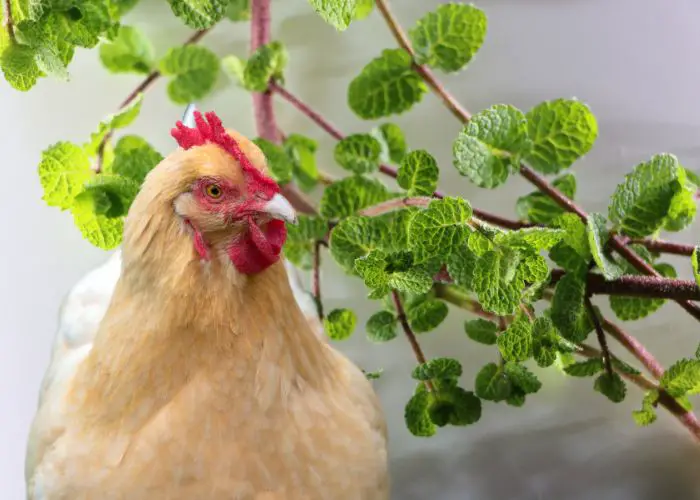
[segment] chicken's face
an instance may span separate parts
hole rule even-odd
[[[289,202],[281,195],[279,186],[252,163],[245,152],[255,152],[258,158],[263,159],[262,153],[246,139],[238,137],[238,141],[222,128],[215,115],[207,114],[208,124],[202,120],[201,115],[197,115],[197,129],[190,129],[179,124],[173,133],[185,149],[201,145],[187,154],[192,154],[190,161],[196,163],[197,175],[186,191],[180,194],[174,201],[175,212],[189,228],[195,249],[202,259],[210,260],[213,253],[226,255],[238,271],[244,274],[258,273],[278,261],[286,236],[285,222],[295,222],[296,214]]]

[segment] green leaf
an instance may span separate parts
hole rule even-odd
[[[623,269],[610,257],[606,253],[606,246],[610,237],[605,218],[602,214],[594,213],[589,216],[587,224],[587,232],[590,251],[592,256],[596,263],[603,273],[606,279],[611,280],[618,278],[623,275]]]
[[[236,22],[242,21],[246,21],[250,20],[251,16],[251,0],[229,0],[229,4],[226,10],[225,15],[229,20]]]
[[[63,209],[69,208],[73,205],[75,197],[82,191],[84,183],[94,175],[90,168],[89,158],[79,146],[69,142],[59,142],[42,151],[42,158],[38,168],[40,181],[44,191],[43,199],[50,206],[54,206]]]
[[[417,366],[412,373],[412,377],[417,380],[424,381],[435,379],[459,378],[462,374],[462,366],[456,359],[450,358],[435,358]]]
[[[612,367],[618,371],[623,374],[638,375],[642,373],[627,363],[617,358],[612,358],[611,361]]]
[[[408,309],[407,314],[410,326],[415,333],[423,333],[436,329],[444,320],[448,314],[448,307],[443,301],[436,299],[429,299],[419,303],[417,306]],[[432,278],[431,285],[432,287]]]
[[[153,69],[155,58],[154,49],[150,41],[141,31],[136,28],[131,26],[121,25],[116,38],[110,42],[105,42],[100,45],[99,52],[100,59],[103,65],[112,73],[128,73],[147,74]]]
[[[552,302],[551,315],[552,321],[563,337],[573,342],[583,342],[594,327],[584,305],[584,300],[586,289],[584,280],[575,274],[567,273],[557,284]]]
[[[379,180],[358,176],[352,176],[336,181],[324,190],[320,203],[320,213],[327,218],[341,218],[350,216],[367,207],[386,201],[392,197],[384,185]]]
[[[456,169],[478,186],[486,188],[495,188],[506,181],[511,170],[518,165],[520,156],[530,148],[527,132],[527,122],[522,112],[513,106],[497,104],[475,115],[463,129],[453,144],[453,163]]]
[[[409,244],[423,256],[428,257],[443,255],[447,255],[455,249],[465,244],[469,231],[468,224],[472,215],[472,208],[465,199],[450,197],[431,201],[427,209],[420,211],[413,217],[409,226]]]
[[[544,102],[536,106],[526,114],[529,136],[532,141],[532,148],[524,154],[526,159],[534,169],[546,174],[555,174],[569,167],[578,159],[590,151],[598,135],[598,128],[596,119],[586,104],[576,100],[557,99]]]
[[[495,363],[489,363],[483,367],[478,373],[475,380],[475,391],[477,396],[485,400],[496,402],[506,400],[510,395],[512,388],[510,379],[505,373],[503,369],[499,368]]]
[[[293,264],[303,269],[311,269],[313,262],[313,254],[315,242],[324,239],[328,229],[328,223],[322,218],[299,214],[297,224],[288,226],[287,240],[285,242],[284,249],[285,257],[290,260]]]
[[[397,319],[390,311],[381,311],[372,315],[368,320],[366,325],[367,337],[372,341],[377,343],[391,340],[397,336],[396,327],[397,329]]]
[[[140,113],[144,93],[140,92],[130,103],[123,107],[118,111],[105,117],[99,124],[97,130],[91,134],[90,142],[85,145],[85,149],[88,155],[92,156],[96,154],[102,141],[111,130],[124,128],[132,123],[137,118]]]
[[[356,326],[357,318],[354,312],[349,309],[333,309],[324,320],[324,328],[330,338],[334,340],[344,340],[350,337],[354,331]]]
[[[355,270],[363,279],[366,286],[372,290],[369,298],[381,298],[392,289],[404,292],[415,293],[426,293],[432,286],[432,276],[426,271],[419,267],[412,267],[413,263],[411,255],[405,252],[389,254],[380,250],[371,250],[368,255],[358,258],[355,262]]]
[[[363,372],[365,376],[368,380],[375,380],[380,378],[383,373],[383,369],[381,369],[371,372],[367,372],[363,370]]]
[[[400,186],[408,191],[408,196],[431,196],[437,187],[439,173],[439,169],[435,160],[430,154],[423,150],[417,150],[409,153],[402,159],[398,174],[397,181]]]
[[[468,64],[477,52],[483,43],[487,32],[487,18],[484,12],[472,5],[455,3],[441,5],[433,12],[429,13],[419,20],[414,28],[408,32],[416,55],[416,62],[440,69],[448,73],[458,71]]]
[[[355,20],[362,20],[369,16],[373,9],[374,5],[374,0],[356,0],[356,5],[355,12],[353,18]]]
[[[687,395],[700,393],[700,360],[683,358],[675,363],[665,371],[660,380],[660,386],[668,392],[668,394],[675,398],[679,398]]]
[[[521,390],[526,394],[532,394],[538,392],[542,386],[542,384],[535,375],[527,369],[524,365],[513,362],[507,362],[504,366],[504,370],[512,384]]]
[[[159,69],[163,75],[173,77],[168,84],[167,90],[169,98],[176,104],[186,104],[201,99],[210,93],[216,82],[219,70],[219,58],[210,50],[205,47],[196,45],[186,45],[170,49],[163,59],[159,62]]]
[[[645,393],[645,395],[642,401],[642,409],[633,411],[632,414],[635,421],[639,426],[646,426],[651,424],[656,420],[657,416],[655,410],[655,406],[660,394],[656,390],[652,390]]]
[[[264,154],[271,176],[279,185],[284,185],[290,182],[292,178],[293,166],[292,160],[287,154],[283,147],[262,138],[255,138],[252,142],[256,144]]]
[[[401,163],[407,151],[407,144],[403,133],[398,125],[391,123],[385,123],[373,129],[371,133],[380,143],[382,147],[381,161],[386,162]]]
[[[182,20],[185,24],[191,28],[200,30],[209,28],[222,19],[228,7],[229,0],[167,0],[174,14]]]
[[[427,91],[427,86],[413,69],[410,55],[401,49],[384,49],[380,56],[371,61],[356,78],[351,81],[348,90],[348,103],[350,107],[361,119],[375,119],[395,114],[400,114],[406,111],[419,102]]]
[[[498,338],[497,342],[499,350],[504,360],[509,361],[525,361],[532,356],[533,335],[532,328],[532,323],[525,317],[520,314]]]
[[[75,224],[81,232],[84,238],[97,247],[105,250],[109,250],[115,248],[121,243],[123,235],[123,217],[108,217],[105,215],[98,215],[95,211],[95,200],[91,194],[85,191],[77,195],[71,208]]]
[[[694,276],[697,284],[700,286],[700,246],[696,246],[692,254],[691,259],[692,267]]]
[[[526,228],[505,232],[497,235],[494,239],[494,243],[507,247],[525,249],[532,249],[537,251],[550,248],[560,241],[564,237],[565,233],[563,230],[550,228],[536,227]]]
[[[682,174],[681,178],[685,177],[684,187],[672,198],[667,217],[664,221],[663,228],[668,231],[676,232],[682,230],[692,223],[697,213],[697,202],[695,198],[696,194],[700,188],[690,177],[687,169],[682,168]]]
[[[488,251],[479,258],[474,266],[471,284],[484,310],[500,315],[514,314],[521,302],[536,299],[536,292],[548,278],[548,269],[546,263],[540,255],[524,255],[517,251],[505,249],[496,251]]]
[[[37,66],[44,74],[58,79],[64,81],[69,81],[69,74],[66,65],[62,60],[56,48],[49,45],[45,45],[36,48],[36,54],[35,58]]]
[[[428,413],[432,422],[436,425],[441,427],[449,424],[457,426],[464,426],[472,424],[479,420],[481,415],[481,402],[473,393],[456,386],[452,386],[442,389],[431,395],[431,401],[428,409]]]
[[[622,232],[632,237],[643,237],[648,236],[660,229],[669,213],[673,199],[683,187],[684,173],[676,157],[670,154],[659,154],[651,158],[648,162],[637,165],[632,173],[626,175],[624,183],[618,185],[612,198],[612,202],[609,208],[609,219],[620,228]]]
[[[626,395],[626,386],[619,374],[613,372],[611,377],[608,373],[603,373],[599,375],[594,384],[594,389],[604,395],[613,402],[618,403],[623,401]]]
[[[429,437],[435,434],[436,430],[436,426],[432,422],[428,413],[428,408],[432,397],[430,392],[418,392],[411,397],[405,408],[404,415],[406,426],[413,435],[421,437]]]
[[[140,137],[131,135],[121,137],[115,148],[115,157],[111,167],[112,172],[129,178],[136,182],[140,185],[151,170],[163,160],[163,156],[157,151],[146,141]]]
[[[533,341],[532,342],[532,350],[534,359],[540,367],[549,367],[554,363],[557,357],[559,342],[560,338],[556,331],[552,322],[548,317],[543,316],[536,319],[533,325],[532,332]]]
[[[573,363],[565,367],[564,370],[568,375],[576,377],[586,377],[593,376],[603,371],[604,367],[603,362],[601,358],[592,358],[587,360]]]
[[[297,134],[290,134],[285,140],[284,147],[293,164],[293,178],[302,190],[308,191],[315,187],[319,179],[319,174],[316,162],[315,154],[317,149],[317,145],[316,141],[304,136]]]
[[[235,83],[245,88],[245,75],[246,61],[234,55],[229,55],[222,58],[220,62],[221,68],[226,75]]]
[[[126,215],[134,199],[139,191],[139,184],[129,178],[118,175],[105,174],[101,174],[85,185],[85,192],[94,198],[95,208],[96,215],[104,215],[108,217],[119,217]]]
[[[495,323],[484,319],[478,319],[465,322],[465,333],[474,341],[487,345],[492,345],[496,344],[498,327]]]
[[[536,224],[542,224],[547,225],[552,224],[557,217],[566,212],[546,194],[538,190],[517,199],[516,210],[520,218]],[[570,173],[566,173],[556,178],[552,181],[552,185],[569,199],[574,199],[576,192],[576,180],[574,175]]]
[[[341,220],[331,233],[330,240],[330,251],[332,256],[345,271],[350,274],[355,274],[354,268],[356,259],[366,256],[369,252],[377,248],[385,233],[385,225],[376,219],[356,216],[352,216]]]
[[[14,89],[22,91],[28,91],[34,86],[41,75],[41,71],[37,65],[35,58],[36,53],[34,49],[26,45],[12,44],[2,52],[0,59],[0,63],[6,80]]]
[[[479,258],[476,254],[467,248],[454,249],[453,253],[448,257],[447,264],[447,271],[456,284],[467,290],[473,290],[473,284],[472,282],[475,268]]]
[[[308,0],[315,11],[329,24],[339,31],[343,31],[347,29],[355,16],[358,0]]]
[[[593,250],[589,239],[589,235],[587,227],[577,215],[572,213],[565,213],[556,218],[553,223],[565,232],[562,239],[565,246],[576,254],[586,263],[591,260]],[[597,240],[604,242],[607,240],[608,236],[605,226],[605,219],[597,214],[593,214],[594,223],[590,229],[596,228],[595,236]],[[596,251],[601,245],[596,245]],[[602,224],[603,228],[597,227]]]
[[[286,49],[281,42],[273,41],[269,43],[261,46],[251,55],[246,64],[244,69],[243,78],[244,85],[248,90],[258,92],[264,92],[268,87],[270,79],[283,80],[283,72],[286,65],[288,57]]]
[[[371,173],[377,169],[379,164],[381,152],[381,144],[377,139],[368,134],[354,134],[345,137],[336,144],[334,151],[334,159],[340,166],[348,170],[357,174]]]

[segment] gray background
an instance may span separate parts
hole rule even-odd
[[[443,80],[472,112],[496,103],[511,103],[525,110],[544,99],[575,96],[589,103],[599,120],[600,137],[592,153],[573,167],[579,179],[578,201],[590,211],[605,211],[613,187],[632,166],[657,152],[675,152],[686,166],[699,169],[700,123],[698,2],[691,0],[494,0],[474,2],[486,11],[490,20],[486,44],[466,72]],[[383,366],[386,375],[375,384],[384,402],[390,422],[392,466],[397,499],[700,499],[697,454],[685,430],[664,413],[652,428],[636,429],[629,412],[640,404],[641,393],[632,387],[625,403],[614,405],[592,390],[590,380],[565,379],[552,369],[540,375],[546,386],[521,409],[485,404],[482,421],[470,428],[445,428],[433,439],[415,439],[403,428],[403,405],[414,387],[407,374],[413,365],[410,349],[402,338],[383,346],[368,345],[361,330],[353,339],[339,346],[368,371]],[[2,166],[6,181],[0,184],[0,211],[3,228],[0,248],[1,386],[0,431],[0,497],[11,500],[24,498],[23,466],[25,439],[54,332],[60,299],[80,277],[107,257],[81,238],[69,215],[44,205],[36,171],[41,149],[58,140],[85,141],[103,116],[112,111],[140,80],[137,76],[110,77],[100,66],[96,52],[79,51],[71,67],[71,83],[43,80],[28,95],[13,91],[3,82],[0,90]],[[304,0],[274,1],[274,34],[289,46],[291,62],[286,85],[348,133],[368,130],[371,124],[358,121],[345,106],[347,82],[382,48],[395,45],[377,13],[340,36],[312,13]],[[427,148],[443,165],[441,184],[449,193],[464,195],[481,208],[512,216],[515,197],[531,189],[517,177],[495,192],[475,188],[451,169],[451,142],[461,128],[430,94],[412,112],[395,120],[405,131],[413,148]],[[648,321],[626,325],[666,364],[694,351],[699,339],[699,325],[672,303]],[[465,364],[465,385],[471,386],[474,374],[494,353],[468,341],[462,331],[463,314],[455,310],[442,329],[420,338],[428,356],[455,354]],[[129,132],[142,133],[164,154],[174,148],[168,131],[182,111],[167,101],[161,80],[146,97],[141,116]],[[169,13],[165,2],[146,1],[130,19],[153,20],[135,23],[154,39],[159,55],[190,35]],[[254,135],[249,95],[229,85],[222,74],[219,88],[203,107],[216,110],[228,125]],[[347,304],[357,309],[363,322],[377,307],[365,300],[358,282],[342,276],[330,261],[324,268],[324,290],[328,309]],[[332,170],[332,140],[282,101],[277,107],[282,130],[305,134],[321,141],[320,163]],[[246,54],[248,26],[224,23],[205,39],[220,54]],[[440,2],[423,0],[394,1],[396,14],[407,26]],[[685,242],[697,241],[697,224],[682,236]],[[689,264],[675,259],[682,276],[689,277]],[[597,300],[607,312],[607,300]]]

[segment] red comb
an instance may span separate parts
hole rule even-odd
[[[271,179],[262,174],[259,170],[255,168],[240,148],[238,144],[226,131],[219,117],[213,112],[207,112],[203,117],[200,111],[194,111],[195,127],[190,129],[180,121],[176,122],[176,127],[171,130],[171,134],[176,140],[179,146],[186,150],[190,148],[208,143],[216,144],[230,154],[239,164],[245,175],[252,177],[258,189],[263,188],[278,190],[277,184]]]

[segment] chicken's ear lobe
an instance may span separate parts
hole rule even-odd
[[[195,128],[195,121],[194,114],[197,110],[195,103],[190,103],[185,110],[181,121],[186,127],[191,128]]]

